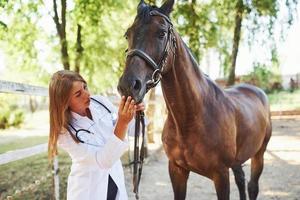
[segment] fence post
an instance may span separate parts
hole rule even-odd
[[[60,199],[59,196],[59,174],[58,176],[59,171],[58,156],[55,156],[53,160],[53,169],[54,189],[55,200],[59,200]]]

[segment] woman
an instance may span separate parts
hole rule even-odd
[[[132,120],[135,112],[144,109],[143,103],[136,105],[131,97],[122,97],[118,111],[105,97],[99,96],[95,96],[91,97],[87,87],[86,81],[77,73],[71,71],[63,70],[55,73],[52,77],[49,87],[50,107],[49,105],[50,119],[50,132],[48,149],[50,159],[57,154],[57,144],[69,154],[72,160],[71,171],[68,178],[67,199],[71,200],[78,199],[90,200],[94,199],[103,200],[127,200],[127,195],[124,180],[124,176],[120,158],[129,145],[124,141],[129,122]]]

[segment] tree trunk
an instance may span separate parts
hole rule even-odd
[[[147,110],[146,115],[148,119],[149,123],[147,127],[147,134],[148,142],[150,143],[154,143],[154,127],[155,109],[155,103],[154,105],[155,99],[155,88],[153,88],[149,91],[150,93],[149,98],[149,102]]]
[[[64,67],[64,69],[69,70],[70,68],[69,59],[67,42],[66,33],[65,28],[66,30],[66,0],[61,0],[61,24],[59,18],[57,8],[57,4],[56,0],[53,0],[54,13],[54,17],[53,17],[56,27],[58,35],[60,39],[61,49],[61,55],[62,63]]]
[[[245,9],[244,7],[243,0],[238,0],[237,5],[236,3],[236,7],[235,26],[234,33],[233,44],[231,60],[231,66],[229,75],[227,83],[227,85],[233,85],[235,82],[235,75],[236,61],[239,47],[241,32],[242,21],[243,17],[243,13]]]
[[[80,71],[80,63],[83,52],[83,50],[84,50],[82,46],[81,35],[81,25],[78,24],[77,27],[77,36],[76,51],[75,66],[75,71],[79,73]]]

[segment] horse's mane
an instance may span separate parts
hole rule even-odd
[[[194,68],[197,74],[198,73],[205,74],[199,69],[199,65],[195,58],[195,57],[191,50],[181,38],[181,41],[184,45],[185,48],[188,53],[191,60]]]
[[[220,95],[223,97],[224,96],[224,92],[209,76],[200,70],[199,65],[194,56],[191,50],[190,49],[182,39],[181,40],[181,41],[184,45],[184,47],[188,53],[192,63],[192,65],[195,71],[195,73],[197,73],[205,79],[210,87],[214,92],[217,99],[221,96]]]

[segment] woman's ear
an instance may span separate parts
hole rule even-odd
[[[169,16],[169,15],[172,11],[174,3],[174,0],[167,0],[160,8],[163,13],[168,16]]]

